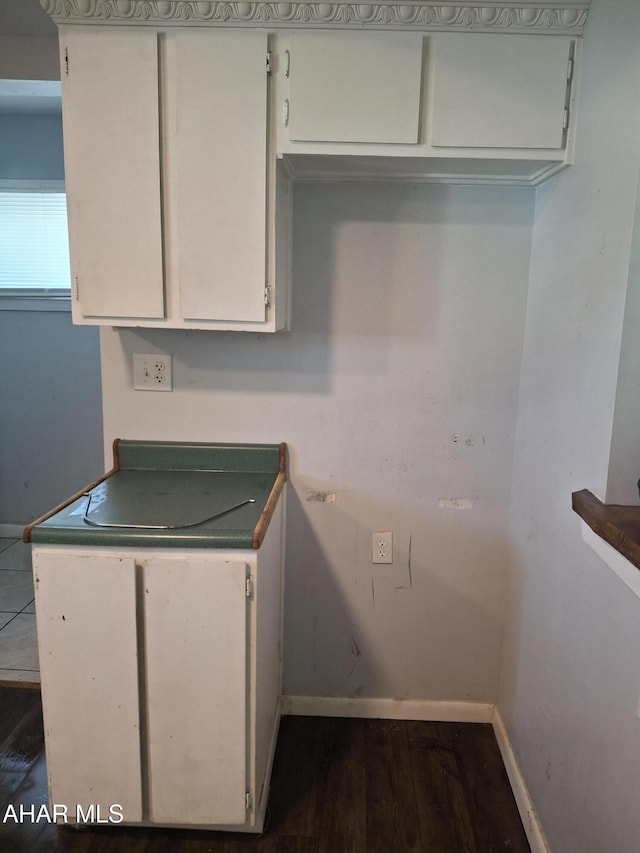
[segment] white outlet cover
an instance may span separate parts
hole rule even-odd
[[[172,391],[172,356],[164,353],[133,353],[133,386],[134,390],[157,391]]]
[[[374,531],[372,534],[372,564],[393,564],[393,533],[389,531]]]

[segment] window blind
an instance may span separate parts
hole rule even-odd
[[[67,227],[66,197],[64,192],[45,192],[1,191],[0,196],[0,295],[9,291],[48,293],[52,295],[57,291],[68,295],[71,281]]]

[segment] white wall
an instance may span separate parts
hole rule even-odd
[[[640,850],[640,721],[637,714],[640,685],[640,601],[581,540],[579,517],[571,511],[571,492],[587,487],[603,499],[606,487],[640,153],[640,6],[627,0],[594,0],[586,32],[585,68],[577,134],[576,165],[538,191],[513,477],[511,524],[511,588],[502,682],[499,705],[552,851],[559,853],[629,853]],[[628,468],[638,470],[638,459],[629,458]]]
[[[506,535],[517,390],[524,323],[534,195],[532,190],[398,185],[296,186],[292,332],[273,336],[207,332],[101,331],[105,445],[115,437],[253,442],[289,442],[292,477],[288,500],[285,692],[292,694],[493,701],[496,697],[505,594]],[[131,390],[132,352],[167,351],[174,355],[174,392],[161,394]],[[371,530],[394,531],[394,566],[371,566]],[[472,510],[439,509],[439,499],[470,499]],[[317,492],[335,493],[335,502],[308,500]]]

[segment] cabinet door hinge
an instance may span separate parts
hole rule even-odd
[[[249,790],[247,790],[245,796],[245,806],[246,810],[250,810],[251,809],[253,805],[253,801],[252,792]]]
[[[571,82],[573,78],[574,70],[574,61],[573,57],[570,57],[568,62],[567,79],[568,82]]]
[[[285,99],[283,103],[283,123],[284,127],[288,127],[289,123],[289,99]]]
[[[74,279],[74,296],[76,301],[80,300],[79,299],[79,283],[77,275]]]
[[[266,60],[266,73],[269,75],[273,74],[272,73],[272,55],[271,51],[267,51]]]
[[[569,108],[565,107],[563,115],[563,131],[566,131],[568,127],[569,121]]]
[[[69,49],[65,48],[64,59],[65,71],[65,75],[68,76],[69,74],[69,59],[68,50]]]
[[[266,307],[271,307],[271,286],[267,284],[264,290],[264,303]]]
[[[247,577],[245,583],[245,594],[247,599],[251,599],[253,595],[253,586],[252,581],[250,577]]]

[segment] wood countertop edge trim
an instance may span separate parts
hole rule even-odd
[[[617,551],[638,569],[640,569],[640,539],[632,539],[612,520],[605,517],[608,510],[615,509],[617,505],[608,505],[603,503],[587,489],[572,493],[572,508],[591,529],[597,535]],[[640,523],[640,507],[638,507],[638,518]]]
[[[25,527],[23,532],[22,541],[27,544],[31,542],[31,535],[33,528],[68,506],[114,474],[120,468],[119,457],[119,445],[120,439],[115,439],[112,446],[114,463],[112,468],[100,477],[89,484],[35,520]]]
[[[252,549],[257,550],[261,546],[278,501],[286,482],[287,476],[286,470],[287,464],[287,444],[282,442],[279,446],[279,468],[277,476],[263,510],[258,519],[256,526],[252,535],[251,545]]]

